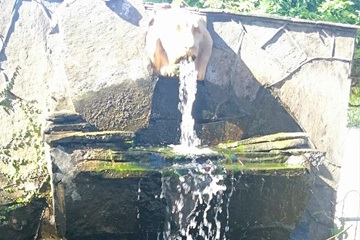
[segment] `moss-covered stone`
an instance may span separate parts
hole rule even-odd
[[[148,176],[152,174],[155,170],[150,168],[143,165],[140,165],[135,162],[120,162],[93,161],[82,164],[81,168],[81,172],[86,172],[93,176],[100,176],[103,178],[130,178],[135,177]]]
[[[227,164],[223,165],[225,169],[229,171],[234,173],[237,172],[252,172],[255,174],[276,175],[280,175],[293,176],[302,175],[307,171],[305,167],[301,165],[292,165],[290,166],[286,164],[278,164],[274,163],[276,164],[250,164],[246,165],[238,164]]]
[[[85,121],[80,114],[72,111],[58,111],[60,112],[55,112],[49,116],[48,116],[46,120],[51,122],[55,124],[65,124],[72,123],[72,124],[76,123],[80,123]]]
[[[46,142],[53,146],[57,145],[68,144],[86,144],[107,143],[116,143],[121,146],[128,148],[132,146],[132,141],[134,137],[134,133],[127,131],[101,131],[99,132],[60,132],[52,134],[46,135],[45,138]]]
[[[221,149],[234,149],[240,151],[266,151],[287,149],[302,148],[311,148],[312,146],[311,142],[308,139],[306,133],[298,132],[300,133],[280,133],[274,134],[258,137],[251,138],[239,141],[222,144],[217,145]]]
[[[207,155],[206,154],[198,155],[187,155],[175,153],[170,147],[164,148],[157,148],[153,147],[151,148],[132,148],[122,151],[123,150],[100,149],[94,150],[87,156],[91,156],[87,160],[106,162],[113,164],[118,164],[123,167],[127,165],[120,165],[123,164],[133,164],[144,167],[155,169],[159,169],[170,166],[176,163],[181,164],[186,163],[190,163],[194,161],[202,163],[210,160],[217,164],[222,165],[240,164],[245,166],[250,165],[257,165],[264,166],[264,164],[286,164],[287,161],[292,154],[292,151],[288,150],[281,151],[259,152],[245,151],[234,149],[223,149],[214,147],[212,152]],[[302,151],[294,151],[295,155],[301,155]],[[316,150],[310,149],[304,152],[313,152]]]
[[[236,150],[245,151],[268,151],[273,150],[295,148],[301,146],[307,146],[307,140],[303,139],[289,139],[291,140],[286,140],[270,142],[259,143],[249,144],[240,145],[236,147]]]

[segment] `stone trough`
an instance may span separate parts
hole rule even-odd
[[[319,161],[325,155],[312,148],[306,135],[302,133],[277,134],[214,146],[212,154],[193,156],[175,154],[170,147],[135,147],[135,136],[128,132],[113,131],[103,132],[99,131],[89,132],[69,131],[69,126],[74,126],[75,114],[57,114],[50,118],[59,131],[48,132],[46,139],[51,147],[51,160],[53,164],[53,190],[55,218],[57,233],[69,239],[173,239],[179,237],[191,236],[195,239],[206,237],[213,239],[236,239],[240,236],[247,239],[287,239],[301,220],[311,195],[310,187],[314,176],[309,173],[315,158]],[[57,119],[67,119],[63,123],[65,131],[62,131]],[[47,129],[54,129],[53,124]]]

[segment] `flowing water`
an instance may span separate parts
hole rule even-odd
[[[197,239],[212,240],[226,239],[225,234],[228,229],[228,221],[229,210],[228,210],[231,194],[231,192],[225,194],[227,188],[224,182],[226,176],[223,171],[218,172],[219,168],[210,161],[204,163],[191,163],[180,166],[173,166],[179,170],[179,178],[175,180],[174,177],[164,177],[162,180],[162,192],[161,196],[166,199],[167,203],[167,211],[165,224],[164,228],[163,239],[170,240],[180,239],[193,240]]]
[[[162,178],[162,192],[161,196],[168,201],[167,208],[167,217],[164,228],[163,239],[184,239],[188,240],[199,239],[210,240],[225,239],[225,230],[229,226],[222,226],[220,215],[228,214],[228,209],[223,212],[223,207],[228,207],[230,199],[229,197],[224,197],[224,192],[226,188],[224,181],[225,174],[213,174],[217,171],[218,167],[209,160],[204,164],[196,163],[195,160],[191,163],[180,166],[173,166],[184,170],[186,174],[179,176],[177,184],[173,185],[174,178]],[[194,129],[195,121],[192,115],[192,108],[196,97],[197,87],[197,73],[194,62],[188,62],[180,64],[179,87],[179,109],[182,114],[180,145],[173,146],[174,152],[193,156],[213,152],[209,149],[203,149],[196,148],[202,144]]]
[[[287,239],[293,228],[300,220],[311,195],[309,186],[310,182],[308,171],[302,168],[296,169],[283,169],[283,164],[274,166],[254,163],[259,160],[255,152],[250,164],[245,166],[237,161],[241,158],[250,158],[249,154],[230,153],[218,154],[216,159],[206,154],[213,151],[201,147],[201,142],[194,129],[195,121],[191,113],[197,90],[197,73],[193,62],[183,64],[180,68],[179,107],[182,114],[180,145],[174,146],[176,157],[166,156],[167,148],[163,155],[156,151],[137,148],[117,153],[116,162],[109,162],[107,149],[105,154],[98,154],[105,159],[93,165],[92,161],[83,161],[90,168],[72,177],[71,181],[64,181],[56,185],[59,201],[66,201],[66,218],[61,211],[57,211],[60,226],[67,239],[87,240],[93,239],[205,240],[246,239]],[[68,162],[79,160],[75,151],[71,156],[66,153]],[[59,154],[56,163],[63,161],[63,154]],[[89,157],[97,151],[90,150]],[[75,193],[80,197],[74,198]],[[67,174],[60,171],[61,175]]]
[[[192,110],[193,104],[195,100],[197,89],[197,72],[195,69],[195,65],[193,61],[188,63],[184,63],[180,65],[180,73],[179,78],[180,82],[179,87],[179,104],[180,110],[182,114],[181,130],[180,145],[186,147],[190,148],[199,146],[201,143],[200,139],[197,136],[194,127],[195,122],[192,116]]]
[[[195,63],[191,61],[192,62],[184,62],[180,64],[179,75],[179,109],[182,114],[182,119],[180,127],[181,133],[180,141],[180,145],[172,146],[176,153],[192,155],[197,155],[204,154],[213,152],[209,149],[202,149],[196,148],[201,145],[201,141],[198,137],[194,128],[195,122],[192,113],[193,104],[196,98],[197,86],[197,72],[195,68]]]

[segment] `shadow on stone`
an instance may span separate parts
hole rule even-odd
[[[130,3],[126,0],[111,0],[105,2],[107,7],[108,7],[121,18],[126,21],[134,25],[139,26],[140,21],[142,17],[138,10]]]
[[[45,199],[34,199],[28,204],[23,206],[22,207],[20,203],[17,208],[10,210],[5,215],[5,220],[0,220],[0,239],[12,239],[16,240],[27,239],[33,239],[37,234],[42,216],[44,210],[47,205]],[[1,209],[1,213],[6,210]]]

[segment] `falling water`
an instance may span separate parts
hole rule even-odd
[[[180,64],[179,73],[179,109],[182,114],[182,119],[180,127],[181,133],[180,141],[180,145],[172,146],[175,152],[182,154],[189,154],[193,155],[210,153],[213,152],[209,149],[200,149],[196,147],[201,145],[201,141],[196,134],[194,129],[195,121],[192,115],[192,110],[194,101],[195,101],[197,89],[197,72],[195,68],[195,63],[191,61],[192,62],[184,62]]]
[[[228,210],[230,198],[232,191],[225,193],[227,189],[224,182],[226,174],[218,172],[219,168],[210,161],[202,164],[194,163],[174,167],[179,167],[179,171],[186,171],[186,174],[182,174],[176,181],[173,177],[162,178],[162,195],[168,202],[167,218],[163,235],[164,239],[180,239],[193,240],[197,239],[212,240],[222,240],[226,239],[225,234],[228,230],[228,218],[229,212]]]
[[[141,185],[142,179],[140,179],[138,183],[137,197],[137,201],[140,202],[141,198]],[[137,213],[136,218],[139,220],[140,220],[140,211],[139,207],[137,207],[136,211]],[[141,229],[141,225],[140,221],[139,222],[139,226],[138,224],[139,229]]]
[[[182,114],[180,145],[172,146],[175,152],[194,156],[193,162],[185,165],[173,165],[174,169],[178,168],[183,172],[187,172],[178,178],[168,177],[162,177],[162,192],[161,197],[167,199],[167,218],[164,225],[163,239],[166,240],[180,239],[193,240],[197,239],[212,240],[226,239],[225,234],[228,230],[228,217],[229,213],[228,209],[230,199],[229,194],[224,194],[226,187],[224,183],[225,173],[217,174],[214,173],[220,169],[209,160],[206,163],[200,164],[195,161],[195,155],[211,153],[214,151],[205,148],[199,149],[201,142],[194,129],[195,122],[192,116],[192,109],[197,90],[197,73],[194,62],[187,62],[180,65],[179,105],[179,109]]]
[[[195,100],[197,89],[197,72],[195,69],[195,65],[193,61],[188,63],[184,63],[180,65],[180,72],[179,77],[180,83],[179,90],[180,110],[182,114],[181,131],[180,145],[189,148],[199,146],[201,143],[200,139],[198,138],[194,129],[194,120],[192,116],[192,107]]]

